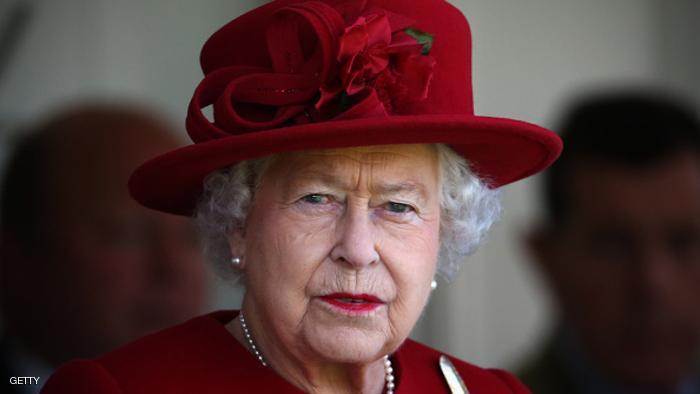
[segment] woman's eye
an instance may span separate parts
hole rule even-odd
[[[309,194],[311,195],[307,195],[302,198],[303,201],[312,204],[323,204],[328,203],[329,199],[328,196],[321,194]]]
[[[396,202],[389,202],[386,206],[388,211],[392,212],[393,213],[408,213],[414,210],[410,205]]]

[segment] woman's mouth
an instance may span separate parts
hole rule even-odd
[[[355,312],[356,313],[372,311],[385,304],[382,300],[375,296],[370,294],[334,293],[319,297],[319,299],[328,304],[345,312],[351,313]]]

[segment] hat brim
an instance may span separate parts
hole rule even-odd
[[[373,118],[306,124],[230,136],[191,145],[169,152],[148,161],[135,170],[129,182],[129,189],[133,197],[143,205],[161,211],[182,215],[191,215],[202,190],[202,181],[210,173],[238,162],[282,152],[390,144],[422,144],[443,143],[449,145],[469,162],[471,169],[492,187],[499,187],[537,173],[550,165],[560,154],[562,147],[561,141],[555,133],[536,125],[520,121],[502,118],[461,115],[412,115]]]

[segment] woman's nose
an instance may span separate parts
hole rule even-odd
[[[349,205],[339,220],[336,230],[336,242],[331,252],[331,258],[337,262],[350,265],[359,269],[379,261],[379,255],[376,248],[377,244],[376,233],[371,221],[369,208],[365,206]]]

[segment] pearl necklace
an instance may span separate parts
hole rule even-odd
[[[239,312],[239,320],[240,324],[250,348],[256,357],[264,367],[268,366],[259,350],[257,348],[254,342],[251,334],[248,328],[242,311]],[[386,394],[394,394],[395,387],[392,363],[388,355],[384,355],[383,360],[385,375],[385,380]]]
[[[241,310],[239,314],[239,319],[241,327],[247,340],[249,345],[255,356],[256,356],[263,366],[267,366],[267,364],[259,351],[254,343],[251,335],[248,329],[242,310]]]

